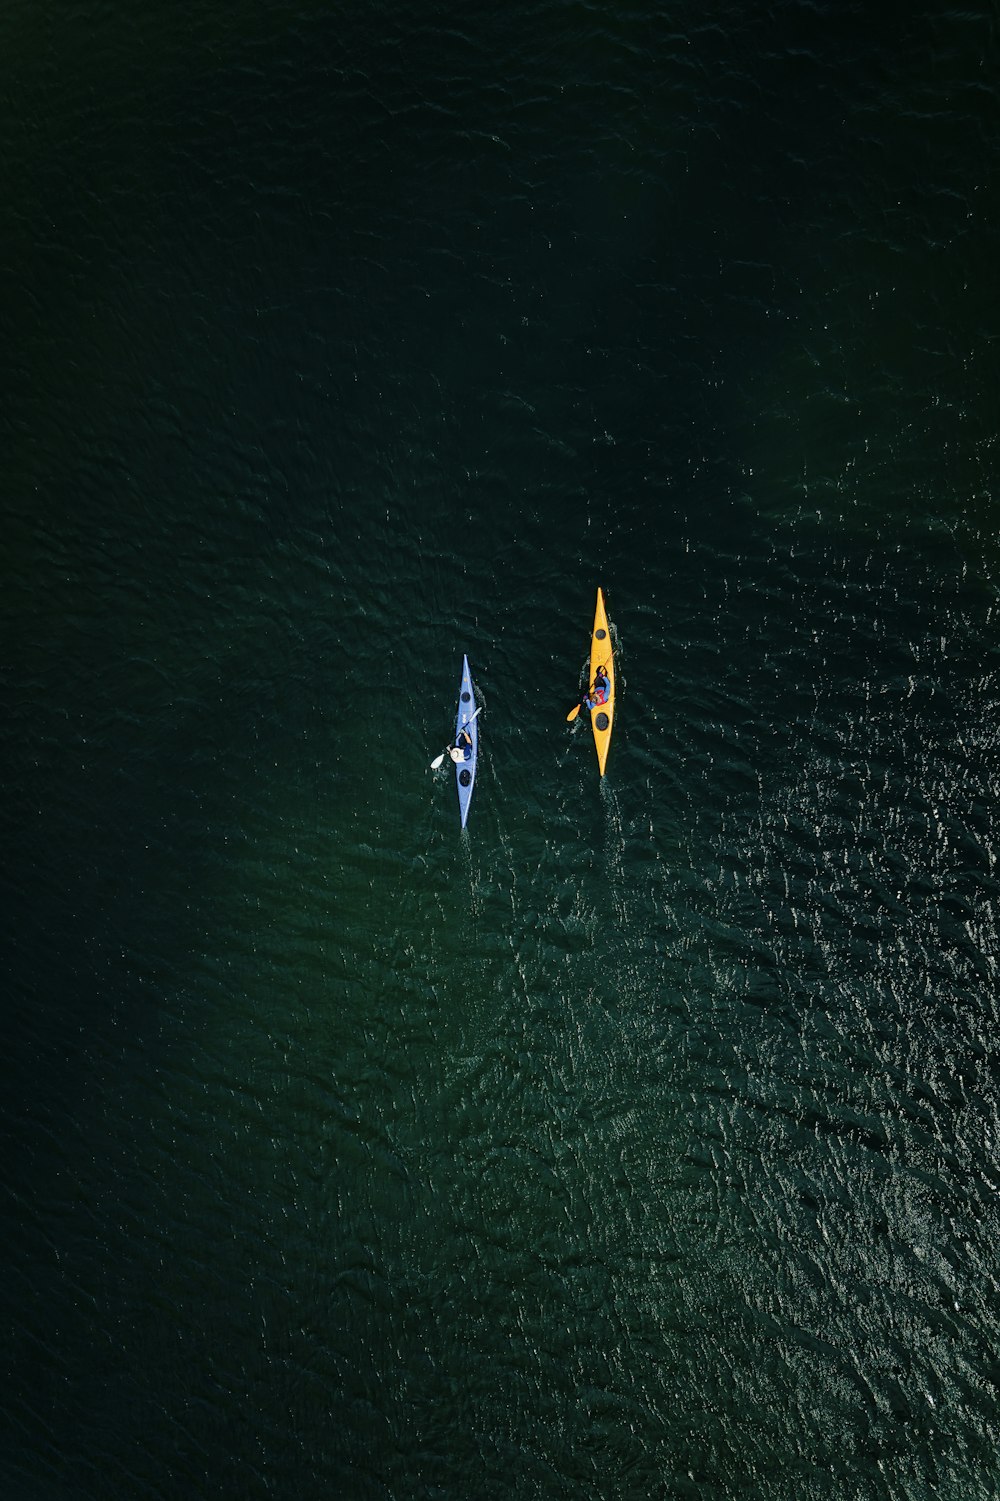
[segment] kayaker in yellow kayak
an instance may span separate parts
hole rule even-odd
[[[610,691],[610,683],[603,667],[599,667],[596,672],[593,686],[589,694],[585,694],[580,701],[580,707],[591,710],[608,702]]]

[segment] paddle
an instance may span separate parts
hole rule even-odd
[[[566,716],[566,722],[573,722],[579,714],[583,706],[582,701],[576,704]],[[613,647],[609,660],[614,658],[615,650]],[[601,664],[597,672],[603,671],[605,664]],[[597,674],[595,672],[595,679]]]
[[[446,749],[430,763],[430,769],[437,769],[442,765],[450,747],[446,747]],[[482,707],[476,709],[474,713],[461,729],[466,729],[478,716],[482,711]]]

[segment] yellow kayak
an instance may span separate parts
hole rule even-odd
[[[599,669],[603,669],[609,685],[607,701],[591,708],[591,718],[601,776],[604,776],[613,727],[615,692],[615,677],[611,638],[602,589],[598,588],[591,648],[589,675],[589,694],[593,698],[595,679]]]

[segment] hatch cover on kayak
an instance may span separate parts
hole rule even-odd
[[[601,640],[605,640],[607,633],[603,628],[600,628],[595,631],[595,635],[596,639]]]
[[[462,691],[461,698],[462,702],[467,702],[471,699],[471,694],[467,691]]]
[[[595,724],[597,729],[603,731],[607,730],[610,722],[607,714],[601,712],[596,717]]]
[[[471,783],[472,779],[471,772],[467,769],[463,769],[459,772],[458,781],[462,787],[468,787]]]

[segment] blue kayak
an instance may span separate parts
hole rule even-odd
[[[465,745],[466,759],[455,764],[458,796],[462,827],[465,828],[470,804],[474,788],[478,755],[478,719],[473,717],[476,713],[472,681],[467,656],[463,656],[463,665],[456,719],[456,745],[459,745],[461,733],[465,729],[472,745]]]

